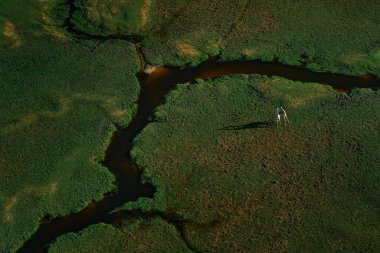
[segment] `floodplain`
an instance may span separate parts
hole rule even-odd
[[[379,105],[380,101],[379,28],[378,1],[326,1],[231,1],[136,0],[132,1],[64,0],[31,1],[26,4],[20,0],[5,0],[0,3],[0,207],[0,252],[245,252],[377,252],[380,248],[380,190]],[[275,125],[276,109],[280,105],[286,110],[290,123]]]

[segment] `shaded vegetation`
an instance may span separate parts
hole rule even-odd
[[[105,193],[115,189],[113,175],[99,164],[116,125],[125,125],[130,121],[135,109],[134,102],[138,99],[139,87],[135,74],[139,69],[139,62],[134,46],[123,41],[108,41],[100,44],[96,42],[75,43],[68,37],[58,38],[54,32],[61,32],[56,28],[52,30],[46,29],[45,11],[49,10],[51,2],[40,3],[33,1],[26,6],[22,0],[0,2],[0,27],[6,30],[0,38],[0,210],[0,252],[13,252],[21,246],[37,228],[42,218],[60,216],[79,211],[90,202],[100,200]]]
[[[145,55],[151,65],[171,65],[182,66],[186,64],[195,65],[204,60],[210,55],[220,54],[222,60],[241,59],[258,59],[266,61],[277,59],[281,62],[292,65],[305,65],[313,70],[355,74],[373,73],[380,76],[380,48],[379,43],[380,17],[378,13],[380,2],[375,0],[365,1],[332,1],[328,0],[298,1],[265,1],[261,0],[247,1],[191,0],[193,1],[171,0],[152,1],[148,0],[120,1],[76,0],[77,9],[74,13],[73,23],[76,29],[90,34],[103,35],[128,35],[132,34],[147,35],[143,41]]]
[[[117,228],[110,225],[102,224],[93,225],[82,232],[78,235],[73,233],[67,234],[57,239],[49,249],[49,253],[68,253],[91,252],[95,253],[112,252],[176,252],[180,253],[185,252],[191,252],[180,238],[174,227],[159,218],[153,218],[148,220],[139,220],[125,221]]]
[[[132,156],[143,170],[143,178],[158,186],[154,201],[145,200],[135,203],[134,207],[141,205],[145,210],[152,209],[175,212],[185,219],[200,224],[215,224],[202,227],[185,224],[185,234],[192,246],[207,252],[377,252],[380,248],[380,197],[379,145],[380,117],[380,92],[370,90],[355,90],[347,95],[337,93],[326,85],[292,82],[285,79],[254,76],[236,76],[196,82],[193,86],[181,85],[169,94],[164,104],[155,111],[154,119],[135,140]],[[281,105],[288,111],[290,126],[270,127],[275,118],[275,107]],[[264,127],[255,127],[257,122],[268,122]]]

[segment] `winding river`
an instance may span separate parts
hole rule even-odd
[[[209,78],[237,74],[261,74],[271,76],[280,76],[291,80],[305,82],[315,82],[330,85],[338,91],[348,91],[355,87],[375,88],[380,86],[380,79],[370,76],[357,77],[327,73],[319,73],[308,70],[302,67],[296,67],[286,66],[277,62],[243,61],[219,62],[215,56],[196,67],[182,68],[159,67],[149,75],[143,72],[144,67],[144,60],[137,44],[136,48],[140,55],[142,69],[137,75],[141,88],[140,97],[138,101],[138,112],[128,126],[114,133],[112,141],[106,151],[105,159],[101,163],[113,173],[116,179],[118,191],[107,195],[99,202],[90,204],[80,212],[63,217],[42,221],[37,231],[22,247],[18,252],[44,252],[52,241],[63,234],[71,232],[77,232],[93,224],[102,222],[110,224],[118,224],[121,220],[129,218],[158,216],[175,225],[185,243],[192,249],[191,245],[187,241],[182,231],[182,227],[185,221],[176,218],[175,214],[130,212],[124,212],[108,214],[113,210],[127,202],[136,200],[140,197],[152,198],[156,189],[148,183],[142,184],[140,180],[140,172],[129,156],[134,137],[149,123],[149,117],[154,109],[161,103],[165,94],[178,83],[190,82],[197,78]]]

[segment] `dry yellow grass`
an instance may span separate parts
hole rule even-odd
[[[179,55],[190,57],[195,57],[199,55],[199,51],[192,46],[188,44],[184,43],[180,43],[182,44],[177,44],[176,47],[177,50]]]
[[[124,118],[128,114],[128,110],[119,108],[118,105],[120,101],[114,97],[108,97],[96,95],[86,94],[81,93],[77,93],[68,98],[62,98],[58,100],[59,108],[57,111],[43,111],[39,113],[32,114],[21,117],[16,123],[12,123],[1,128],[0,129],[0,134],[9,134],[14,132],[19,131],[41,119],[46,117],[49,118],[56,118],[60,117],[64,115],[72,109],[75,109],[73,103],[76,101],[88,101],[98,103],[100,107],[104,109],[113,119],[119,120]]]
[[[241,51],[242,55],[247,56],[253,56],[257,53],[253,50],[251,49],[245,49]]]
[[[7,203],[4,208],[4,218],[3,216],[4,221],[8,222],[12,221],[14,217],[12,213],[11,212],[12,208],[13,208],[17,201],[17,199],[16,197],[12,197]]]
[[[63,41],[66,40],[66,37],[64,33],[58,30],[56,26],[54,25],[53,24],[48,14],[48,12],[51,7],[51,2],[48,1],[47,3],[42,6],[41,13],[41,18],[43,22],[43,29],[50,35],[56,39],[59,40]]]
[[[3,30],[3,34],[10,39],[11,45],[12,48],[16,48],[21,46],[21,41],[19,36],[16,32],[16,28],[14,24],[12,22],[8,21],[4,24]]]
[[[145,0],[142,7],[140,11],[141,20],[140,21],[139,27],[140,29],[144,27],[146,24],[148,20],[148,15],[150,8],[152,4],[152,0]]]
[[[303,84],[309,86],[308,89],[312,91],[307,95],[303,92],[299,92],[302,90],[302,86],[292,85],[285,85],[281,79],[274,79],[258,84],[258,87],[265,92],[273,96],[277,97],[281,97],[286,100],[289,106],[293,107],[297,107],[305,105],[313,101],[322,97],[334,95],[336,92],[332,88],[328,88],[324,85],[320,84]]]
[[[13,196],[7,201],[6,202],[4,206],[4,211],[3,220],[6,222],[10,222],[14,220],[14,216],[12,212],[12,210],[17,202],[21,197],[21,199],[27,197],[31,194],[37,196],[44,196],[53,194],[57,190],[58,182],[52,182],[45,186],[28,187],[24,189],[17,193]]]

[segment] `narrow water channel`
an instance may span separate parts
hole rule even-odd
[[[196,67],[182,69],[165,67],[158,68],[149,75],[142,71],[137,75],[141,88],[140,97],[138,101],[138,110],[130,125],[114,133],[111,143],[107,149],[105,159],[101,163],[115,175],[118,191],[107,195],[99,202],[90,204],[80,212],[51,220],[44,220],[37,231],[22,247],[18,252],[44,252],[52,241],[61,235],[71,232],[77,232],[93,224],[103,222],[112,224],[116,221],[115,216],[108,213],[126,202],[136,200],[140,197],[153,197],[155,190],[153,186],[148,184],[140,184],[140,172],[129,156],[134,137],[149,123],[149,117],[154,109],[159,105],[167,92],[179,83],[190,82],[197,78],[207,78],[238,74],[261,74],[271,76],[280,76],[296,81],[327,84],[340,91],[347,91],[355,87],[380,88],[380,79],[371,76],[355,77],[336,74],[314,72],[301,67],[294,67],[286,66],[276,62],[247,61],[217,62],[215,58],[210,59]]]

